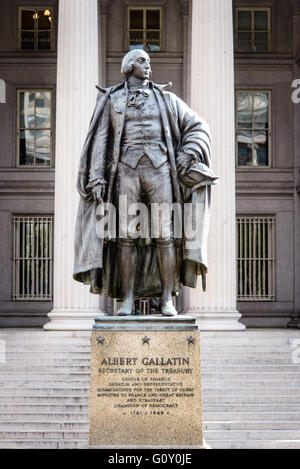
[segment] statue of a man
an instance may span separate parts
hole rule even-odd
[[[210,135],[208,125],[180,99],[166,90],[170,85],[158,85],[148,80],[151,75],[150,58],[144,50],[133,50],[125,55],[122,62],[121,71],[124,81],[120,84],[106,89],[100,88],[95,109],[81,156],[77,187],[81,197],[77,219],[75,238],[75,258],[74,279],[90,285],[90,292],[124,300],[123,305],[118,311],[117,315],[132,315],[134,308],[134,299],[139,298],[161,298],[163,316],[173,316],[177,314],[171,297],[180,289],[181,284],[196,288],[197,275],[202,275],[202,284],[205,291],[205,278],[207,270],[206,249],[209,219],[210,187],[217,179],[210,169]],[[143,236],[141,227],[133,224],[136,214],[128,213],[128,230],[106,240],[97,231],[97,209],[100,204],[112,204],[120,215],[120,200],[126,196],[128,209],[142,203],[147,207],[171,205],[175,203],[182,208],[187,204],[196,206],[197,220],[192,246],[188,244],[184,231],[182,237],[174,235],[174,217],[171,210],[164,220],[162,228],[155,237]],[[196,222],[193,216],[189,223]]]

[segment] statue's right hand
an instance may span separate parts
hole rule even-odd
[[[94,199],[98,204],[103,203],[104,203],[104,199],[106,186],[103,184],[98,184],[100,185],[96,185],[92,190],[93,197]]]

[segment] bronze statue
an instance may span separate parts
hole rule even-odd
[[[217,179],[210,169],[210,157],[211,145],[209,129],[206,123],[179,98],[166,90],[170,85],[157,85],[149,80],[151,74],[150,59],[144,50],[132,50],[123,57],[121,71],[124,82],[106,89],[100,87],[95,109],[81,156],[77,187],[81,195],[76,225],[74,279],[89,285],[92,293],[105,295],[109,297],[123,299],[124,303],[117,315],[129,315],[133,313],[135,298],[162,298],[162,316],[173,316],[177,313],[171,298],[180,288],[180,284],[196,288],[197,275],[202,275],[202,283],[204,291],[207,268],[206,250],[208,232],[210,199],[210,187]],[[98,204],[112,204],[121,216],[120,201],[125,195],[128,207],[143,204],[148,207],[175,203],[184,209],[185,204],[196,206],[199,218],[191,245],[185,235],[176,237],[172,212],[164,219],[163,228],[157,236],[142,235],[141,225],[132,227],[134,215],[127,216],[131,228],[121,235],[107,237],[97,234],[97,224],[99,220],[97,213]]]

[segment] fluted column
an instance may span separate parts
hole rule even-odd
[[[88,287],[72,280],[74,231],[79,197],[75,188],[80,155],[97,96],[95,86],[98,82],[98,0],[59,0],[59,17],[57,63],[56,127],[55,202],[54,266],[54,310],[49,314],[50,322],[45,325],[45,329],[56,330],[90,330],[94,321],[94,317],[99,314],[99,296],[90,294]]]
[[[203,330],[241,330],[245,328],[239,321],[240,316],[236,308],[236,242],[235,219],[235,139],[234,112],[234,67],[233,44],[232,0],[193,0],[191,13],[192,25],[191,50],[191,73],[190,77],[191,95],[191,107],[208,121],[212,134],[212,164],[214,172],[220,177],[220,182],[216,187],[212,187],[212,213],[209,238],[208,257],[209,268],[207,282],[207,293],[202,293],[199,281],[197,290],[189,289],[184,289],[184,302],[185,312],[197,317],[199,326]]]

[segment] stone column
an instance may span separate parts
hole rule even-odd
[[[291,91],[293,104],[294,118],[294,254],[295,258],[294,265],[294,311],[292,315],[292,320],[289,322],[288,327],[300,328],[300,291],[299,287],[300,275],[300,162],[300,137],[299,133],[300,111],[300,104],[299,100],[300,96],[300,59],[299,55],[300,47],[300,4],[297,3],[292,4],[293,22],[293,45],[294,51],[293,80]]]
[[[209,238],[207,292],[203,294],[199,281],[197,290],[185,289],[184,296],[185,312],[196,317],[201,330],[242,330],[246,327],[239,322],[240,315],[236,308],[236,265],[235,196],[235,137],[234,114],[234,66],[233,43],[232,0],[193,0],[191,8],[192,31],[191,46],[191,107],[207,120],[211,128],[213,148],[212,155],[212,164],[214,172],[221,178],[217,186],[212,188],[212,213]]]
[[[59,0],[59,17],[57,61],[56,127],[55,216],[54,253],[54,310],[48,315],[51,321],[43,327],[48,330],[91,330],[95,315],[101,314],[99,308],[99,296],[90,294],[88,287],[72,280],[74,232],[79,196],[75,187],[80,154],[96,100],[96,91],[95,86],[98,82],[98,0]]]

